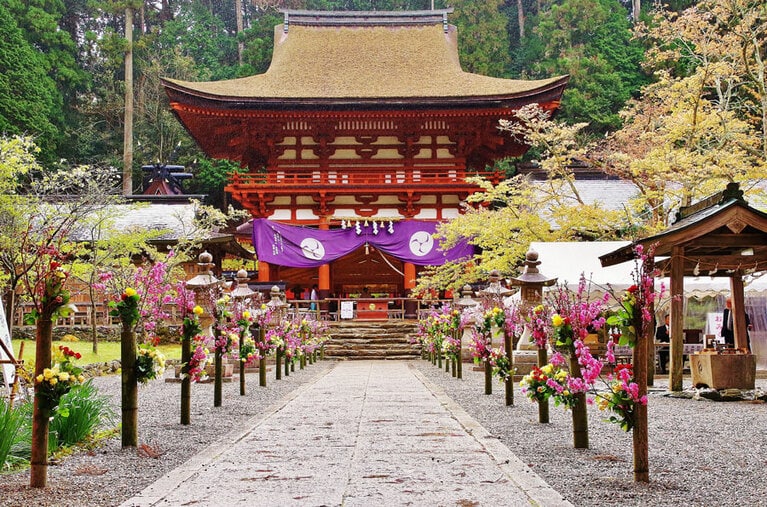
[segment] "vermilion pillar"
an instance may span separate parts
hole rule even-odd
[[[269,264],[263,261],[259,260],[258,263],[258,282],[266,282],[270,281],[270,268]]]
[[[318,267],[318,282],[319,296],[324,299],[330,294],[331,281],[330,280],[330,264],[326,263]],[[321,230],[329,230],[329,225],[327,217],[321,217],[318,228]]]
[[[416,287],[416,267],[414,264],[407,262],[403,262],[404,282],[404,287],[406,295],[410,297],[412,289]],[[405,318],[417,318],[417,305],[415,301],[411,300],[407,300],[405,306]]]

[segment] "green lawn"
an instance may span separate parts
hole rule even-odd
[[[53,341],[53,347],[57,349],[60,344],[66,346],[73,350],[82,354],[82,358],[77,363],[82,365],[101,362],[106,362],[120,358],[120,343],[113,341],[103,341],[98,343],[98,354],[94,354],[92,350],[92,343],[89,341],[72,342],[68,341]],[[181,354],[181,348],[180,344],[159,345],[159,349],[166,357],[166,359],[173,359],[180,360]],[[35,351],[35,342],[31,340],[25,340],[23,360],[28,363],[33,362]],[[14,353],[18,355],[20,345],[23,340],[13,340]]]

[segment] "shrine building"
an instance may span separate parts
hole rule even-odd
[[[479,188],[464,181],[467,176],[482,176],[496,183],[505,175],[488,169],[497,159],[522,155],[528,147],[498,129],[499,119],[515,120],[515,110],[534,102],[553,113],[558,107],[568,76],[533,81],[495,78],[464,72],[459,65],[457,29],[448,23],[449,10],[390,12],[337,12],[284,10],[284,23],[275,27],[273,59],[265,74],[216,82],[190,82],[163,79],[173,112],[208,156],[236,161],[248,172],[233,175],[225,190],[253,215],[253,244],[259,260],[259,282],[283,280],[291,287],[318,285],[320,295],[351,296],[367,287],[374,295],[404,296],[413,288],[420,267],[472,254],[465,244],[444,252],[431,236],[438,223],[460,215],[464,199]]]

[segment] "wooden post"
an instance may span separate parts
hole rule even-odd
[[[30,469],[30,487],[37,488],[44,488],[47,484],[48,452],[48,444],[50,409],[42,398],[36,394],[41,387],[35,383],[35,394],[33,409]],[[35,377],[42,375],[45,368],[51,368],[52,319],[50,313],[41,315],[37,322],[36,336]]]
[[[634,409],[633,448],[634,482],[649,482],[648,435],[647,406],[635,402]],[[645,396],[647,392],[647,371],[648,347],[650,340],[654,340],[653,326],[643,323],[642,327],[637,330],[644,329],[643,333],[638,336],[634,351],[633,365],[634,379],[639,388],[639,397]]]
[[[290,368],[293,358],[291,357],[289,358],[287,354],[285,354],[284,359],[284,373],[285,377],[288,377],[290,373]]]
[[[218,407],[222,406],[222,395],[223,373],[223,352],[217,347],[214,353],[214,407]]]
[[[485,362],[484,379],[485,379],[484,394],[487,395],[492,395],[492,366],[490,362],[486,358]]]
[[[282,358],[283,354],[281,350],[277,349],[275,352],[275,364],[276,376],[276,380],[280,380],[282,377]]]
[[[683,312],[684,296],[684,248],[676,245],[672,248],[671,267],[671,283],[670,348],[670,366],[669,387],[670,391],[682,391],[683,385],[682,371],[683,365],[683,322],[684,316]]]
[[[122,393],[121,397],[122,413],[122,447],[137,447],[138,443],[138,388],[135,370],[136,354],[136,338],[132,328],[123,326],[121,334],[121,375]]]
[[[733,323],[734,345],[737,348],[748,349],[747,329],[744,294],[744,285],[740,273],[736,272],[730,278],[731,295]]]
[[[246,332],[247,326],[246,327],[241,334],[239,342],[239,379],[240,395],[244,397],[246,393],[245,384],[245,371],[246,361],[243,361],[242,350]]]
[[[181,360],[182,364],[180,372],[181,376],[181,409],[180,424],[185,425],[189,425],[191,420],[190,414],[191,410],[191,379],[189,373],[189,363],[191,359],[191,338],[184,333],[182,339]]]
[[[588,426],[586,397],[585,393],[579,393],[575,395],[576,403],[572,409],[573,435],[574,448],[589,448]],[[569,363],[570,375],[576,378],[581,378],[582,375],[578,359],[574,351],[569,354]]]
[[[441,348],[438,348],[435,353],[436,353],[437,362],[437,366],[440,370],[442,367],[442,353]]]
[[[513,359],[512,338],[508,332],[504,332],[504,345],[506,357],[509,362],[510,374],[509,378],[505,380],[505,402],[506,406],[511,406],[514,402],[514,395],[513,388],[514,384],[513,377],[513,372],[514,368]]]
[[[267,387],[266,366],[266,359],[263,355],[263,351],[261,351],[261,356],[259,360],[259,387]],[[263,344],[265,340],[265,330],[259,326],[257,326],[260,342]]]
[[[548,399],[543,401],[539,400],[538,405],[539,423],[549,423],[549,404]],[[537,349],[537,365],[540,369],[548,363],[547,352],[546,348],[545,347]]]

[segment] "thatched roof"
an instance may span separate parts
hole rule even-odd
[[[547,90],[563,87],[568,77],[531,81],[495,78],[464,72],[459,63],[456,28],[444,22],[432,11],[417,11],[396,17],[389,13],[344,13],[287,11],[288,24],[275,26],[273,61],[266,73],[244,78],[212,82],[191,82],[163,79],[172,97],[174,92],[206,99],[233,103],[232,107],[289,100],[308,101],[364,102],[373,99],[410,101],[433,98],[445,101],[478,98],[503,99],[533,96]]]

